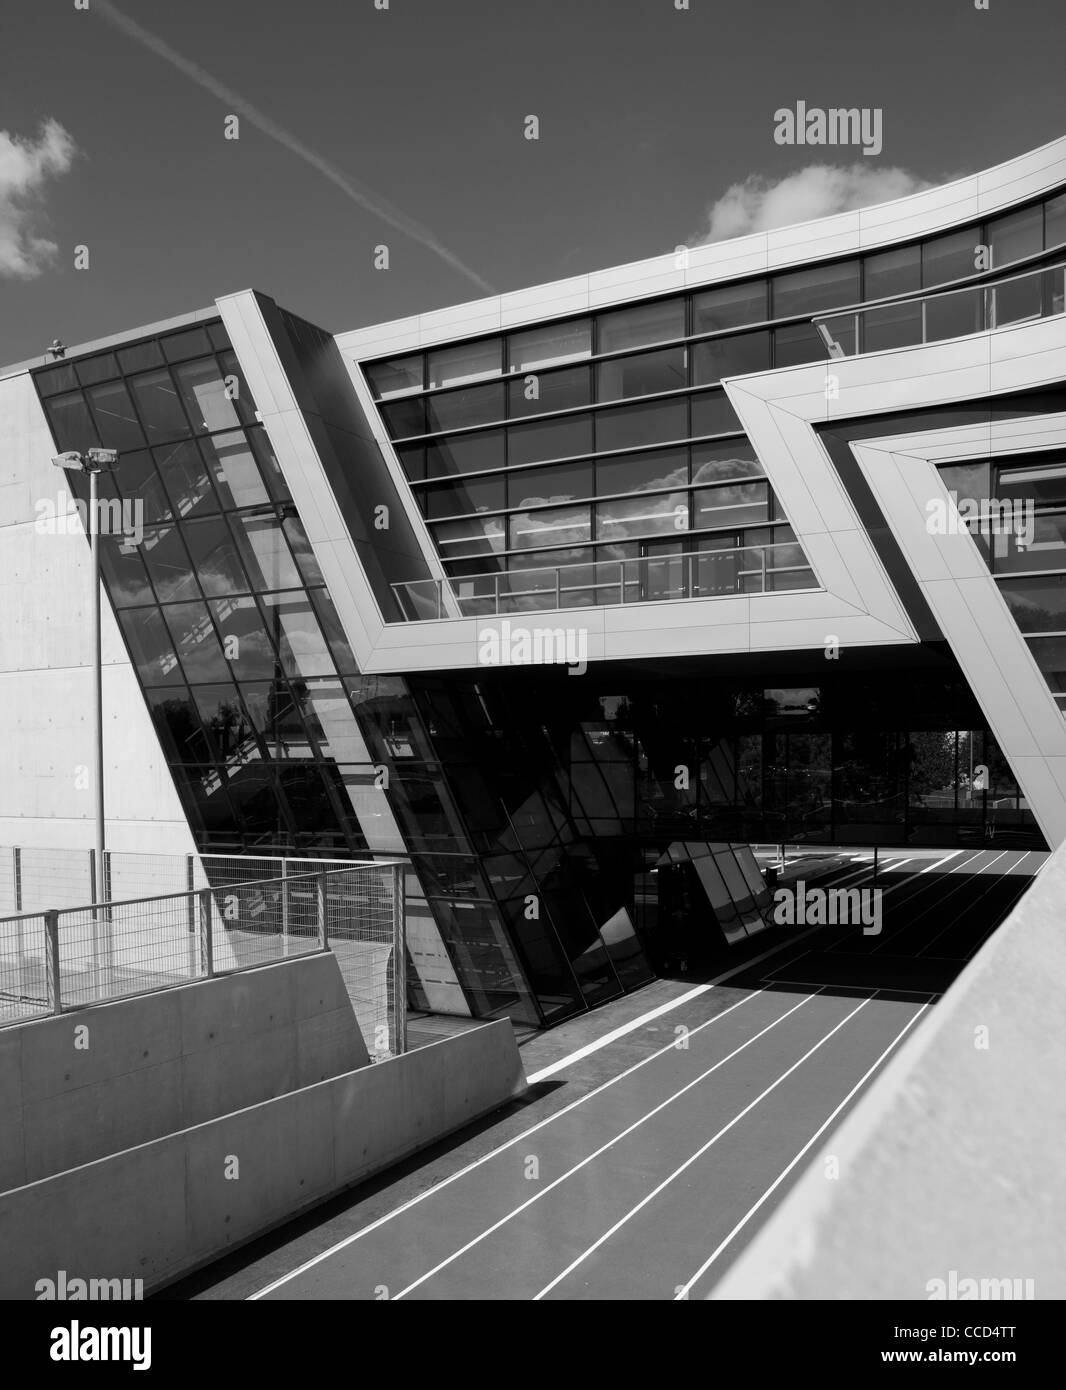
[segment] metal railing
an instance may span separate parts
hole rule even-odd
[[[833,359],[870,352],[922,345],[1050,317],[1066,312],[1066,262],[1000,279],[994,283],[891,299],[815,316],[812,320]]]
[[[189,891],[23,913],[0,919],[0,1024],[17,1022],[245,970],[328,949],[335,955],[371,1058],[378,1060],[406,1049],[406,969],[403,862],[396,860],[197,887]]]
[[[812,572],[808,563],[774,563],[797,558],[796,542],[779,543],[613,560],[602,560],[392,584],[406,621],[428,621],[450,617],[493,616],[510,613],[766,593],[814,587]],[[803,575],[810,583],[781,577]]]

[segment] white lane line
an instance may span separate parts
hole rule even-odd
[[[876,992],[863,1000],[830,1031],[746,1106],[739,1113],[601,1236],[537,1294],[532,1301],[539,1301],[568,1276],[634,1216],[693,1164],[816,1051],[876,996]]]
[[[674,1000],[668,1002],[613,1030],[527,1077],[528,1084],[534,1085],[603,1048],[668,1012],[708,992],[718,985],[782,951],[786,950],[819,928],[815,927],[809,931],[777,945],[737,966],[733,967],[703,984],[696,986]]]
[[[940,860],[924,869],[919,871],[920,874],[926,874],[940,867],[963,852],[961,849],[950,853]]]
[[[915,954],[916,958],[924,955],[937,940],[958,924],[959,919],[957,915],[938,932],[927,941]],[[983,865],[980,871],[982,875],[1001,859],[1013,851],[1004,850]],[[956,872],[952,869],[951,873]]]
[[[296,1277],[435,1194],[541,1129],[566,1115],[612,1086],[669,1052],[676,1050],[675,1040],[666,1044],[631,1066],[509,1140],[412,1198],[283,1275],[249,1297],[247,1301],[256,1301]],[[673,1002],[674,1007],[706,991],[714,985],[794,944],[789,941],[732,970]],[[689,1038],[760,996],[760,991],[753,991],[704,1022],[689,1030]],[[802,952],[788,961],[801,958]]]
[[[427,1281],[544,1197],[555,1188],[614,1146],[657,1114],[696,1086],[816,997],[819,991],[807,996],[756,1034],[636,1120],[615,1136],[516,1207],[442,1261],[424,1273],[394,1296],[392,1301],[397,1301]]]
[[[897,1046],[903,1037],[931,1005],[937,996],[933,994],[912,1016],[888,1046],[837,1106],[787,1166],[735,1226],[675,1296],[675,1301],[686,1300],[692,1288],[811,1148],[839,1114]]]

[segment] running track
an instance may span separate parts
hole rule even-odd
[[[683,990],[675,1002],[602,1044],[532,1075],[534,1101],[489,1125],[475,1158],[435,1164],[434,1181],[410,1197],[411,1181],[379,1191],[375,1218],[363,1220],[360,1193],[350,1194],[347,1234],[343,1214],[275,1236],[268,1255],[252,1252],[237,1275],[201,1276],[195,1290],[168,1295],[276,1299],[673,1299],[703,1298],[787,1191],[806,1161],[1021,895],[1046,855],[994,849],[916,855],[899,850],[881,860],[883,930],[865,937],[857,927],[796,928],[794,937],[721,983]],[[870,886],[869,856],[810,886]],[[590,1087],[586,1070],[594,1061],[597,1079]],[[613,1029],[608,1006],[602,1032]]]

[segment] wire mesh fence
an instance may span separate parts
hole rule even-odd
[[[180,891],[99,902],[88,901],[0,919],[0,1023],[12,1022],[264,965],[327,948],[334,952],[370,1055],[376,1060],[405,1050],[406,1014],[403,864],[396,861],[330,866],[330,861],[230,860],[176,856],[131,856],[128,865],[113,855],[109,886],[150,874],[156,886],[182,874],[189,886]],[[285,871],[272,877],[255,877],[256,871],[280,864]],[[58,880],[57,895],[69,889],[71,874]],[[226,881],[240,870],[244,878]]]

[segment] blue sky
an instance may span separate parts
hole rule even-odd
[[[793,179],[776,200],[812,216],[824,196],[872,202],[879,186],[896,193],[910,181],[938,182],[1000,161],[1066,133],[1061,68],[1066,39],[1063,0],[990,0],[987,12],[967,0],[691,0],[687,12],[670,0],[390,0],[386,12],[368,0],[122,0],[7,0],[0,34],[0,364],[35,356],[57,335],[70,345],[207,305],[218,295],[253,285],[333,332],[374,322],[510,289],[656,254],[706,237],[710,209],[737,183]],[[773,112],[801,101],[810,106],[880,107],[884,115],[880,155],[776,145]],[[864,166],[860,178],[794,178],[814,162]],[[240,140],[223,138],[232,95],[260,115],[241,118]],[[156,42],[154,50],[104,13],[109,9],[134,21]],[[389,246],[389,270],[374,270],[374,247]],[[540,140],[524,139],[524,119],[539,117]],[[78,244],[89,247],[89,269],[73,267]],[[762,186],[749,186],[740,203],[759,202]]]

